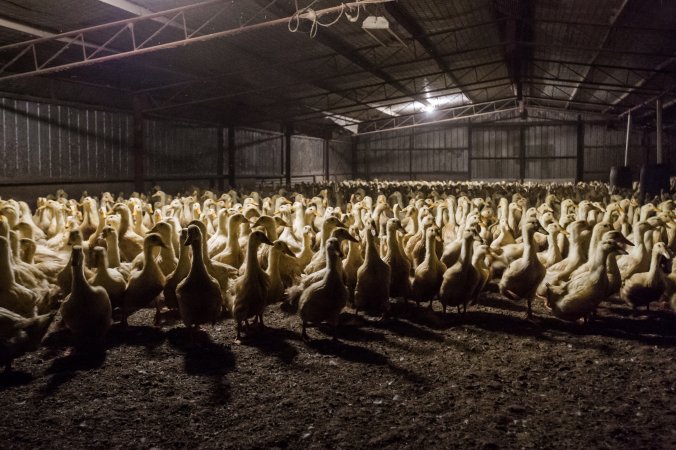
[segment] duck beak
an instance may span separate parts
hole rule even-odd
[[[297,256],[287,247],[285,247],[284,251],[284,255],[285,254],[288,256],[295,258]]]
[[[624,235],[620,235],[617,239],[617,241],[618,243],[630,246],[634,246],[634,243],[633,243],[627,239]]]
[[[666,259],[670,260],[674,257],[668,249],[663,250],[665,251],[660,252],[662,256],[664,256]]]
[[[273,243],[265,234],[262,240],[262,243],[269,245],[273,245]]]
[[[359,239],[355,238],[352,234],[348,233],[346,233],[346,239],[353,242],[360,242]]]
[[[626,250],[619,246],[616,246],[616,253],[620,255],[626,255],[629,253]]]

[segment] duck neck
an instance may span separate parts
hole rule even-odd
[[[143,270],[145,271],[158,268],[158,266],[153,253],[155,247],[147,244],[145,244],[143,249],[143,253],[144,265]]]
[[[388,228],[387,231],[387,247],[390,254],[400,253],[400,248],[396,230]]]
[[[15,280],[14,274],[10,260],[9,247],[5,245],[3,253],[1,257],[0,268],[0,286],[4,287],[8,287],[14,284]]]
[[[219,216],[217,234],[221,236],[226,237],[228,236],[231,228],[229,224],[229,219],[226,213],[222,212]]]
[[[128,230],[130,225],[130,219],[131,213],[127,207],[123,207],[121,211],[120,218],[120,222],[119,226],[118,231],[119,236],[124,236]]]
[[[473,250],[473,237],[469,236],[462,240],[461,249],[459,259],[464,266],[472,262],[471,261]]]
[[[274,242],[274,241],[278,239],[278,235],[275,222],[274,223],[274,220],[264,228],[266,228],[266,235],[267,233],[269,239]]]
[[[524,238],[523,242],[524,246],[524,256],[531,260],[535,257],[536,249],[534,241],[534,237],[535,231],[533,230],[529,230],[524,232]]]
[[[234,248],[239,245],[239,223],[235,217],[231,217],[228,222],[227,229],[227,246],[230,248]]]
[[[73,294],[77,293],[89,291],[90,287],[85,277],[83,264],[80,262],[72,266],[72,275],[71,290]],[[71,297],[79,297],[76,295]]]
[[[432,261],[437,260],[436,248],[436,244],[435,237],[433,236],[428,236],[426,239],[426,249],[425,247],[426,252],[425,259],[428,263]]]
[[[116,268],[120,266],[120,257],[119,253],[118,240],[112,235],[107,241],[107,247],[108,259],[110,266]]]
[[[335,227],[326,223],[326,220],[322,228],[322,236],[320,246],[321,250],[325,248],[326,241],[329,239],[330,235]]]
[[[266,272],[272,279],[276,280],[280,279],[279,262],[281,256],[280,252],[273,248],[269,250],[268,257],[268,267]]]
[[[204,255],[203,250],[202,239],[195,239],[191,244],[192,252],[193,256],[192,263],[190,271],[191,276],[203,275],[207,274],[207,270],[204,262],[203,255]],[[181,253],[186,253],[185,250],[181,249]]]
[[[258,262],[257,253],[259,244],[254,241],[250,239],[247,246],[246,259],[246,264],[245,269],[247,273],[257,272],[261,272],[260,266]]]
[[[375,243],[375,237],[371,234],[371,230],[366,230],[367,236],[367,246],[365,256],[365,260],[367,263],[371,261],[376,261],[374,260],[379,259],[379,255],[377,247]]]
[[[550,232],[547,237],[548,247],[548,254],[551,260],[558,260],[561,256],[559,247],[558,246],[558,233]]]
[[[660,262],[660,253],[655,251],[653,251],[651,256],[651,260],[649,272],[649,278],[652,279],[658,272],[659,270],[661,273]]]
[[[606,271],[607,263],[608,256],[610,252],[608,251],[604,251],[602,247],[599,246],[594,254],[592,262],[592,270],[601,270]]]

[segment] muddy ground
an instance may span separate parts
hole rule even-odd
[[[378,322],[366,321],[345,312],[338,344],[331,344],[329,330],[309,330],[314,341],[308,345],[301,340],[298,319],[274,306],[266,313],[268,331],[234,346],[234,326],[231,320],[193,335],[177,323],[153,328],[151,311],[144,311],[132,317],[128,331],[115,326],[109,334],[105,355],[68,354],[68,332],[52,331],[39,351],[16,361],[16,373],[0,375],[0,447],[5,448],[109,448],[161,448],[184,447],[233,448],[595,448],[676,448],[676,321],[671,312],[659,311],[635,318],[625,306],[611,303],[601,310],[598,320],[590,325],[568,324],[549,318],[541,305],[536,307],[540,323],[524,321],[524,308],[490,293],[460,321],[458,315],[400,305],[393,307],[401,319]]]

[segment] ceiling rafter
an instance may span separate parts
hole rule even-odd
[[[462,83],[455,75],[453,70],[440,53],[420,23],[403,7],[398,3],[386,3],[385,9],[407,32],[412,38],[418,42],[425,51],[435,62],[441,71],[445,72],[451,81],[456,85],[460,86]],[[465,95],[472,103],[478,100],[469,96],[466,92]]]
[[[599,57],[602,53],[602,49],[607,45],[614,28],[613,27],[622,15],[625,10],[629,0],[622,0],[622,2],[616,11],[611,17],[609,21],[609,26],[601,38],[598,49],[592,56],[586,68],[580,76],[580,84],[574,88],[569,98],[569,103],[565,104],[565,109],[568,109],[570,102],[576,99],[579,91],[579,87],[589,76]]]
[[[330,49],[376,77],[381,79],[412,99],[420,102],[429,105],[426,99],[421,97],[406,87],[398,83],[396,79],[387,72],[370,61],[353,47],[342,40],[336,37],[328,31],[318,33],[314,38],[315,41]],[[277,4],[270,8],[270,10],[281,16],[292,16],[295,12]],[[391,2],[391,0],[385,0],[381,2],[386,4]],[[259,5],[261,0],[254,0]]]

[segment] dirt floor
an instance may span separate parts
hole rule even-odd
[[[68,354],[68,332],[57,331],[48,336],[40,350],[15,362],[17,372],[0,376],[0,448],[118,447],[145,448],[197,447],[218,448],[566,448],[676,448],[676,321],[670,312],[659,311],[635,318],[624,305],[612,304],[601,310],[598,320],[590,325],[568,324],[547,317],[541,306],[536,307],[540,323],[524,321],[524,308],[490,293],[460,321],[457,315],[397,304],[393,309],[402,318],[380,322],[363,320],[345,312],[338,344],[331,343],[328,330],[309,330],[315,340],[307,345],[300,338],[299,320],[274,306],[266,312],[268,331],[234,346],[234,324],[228,321],[193,335],[178,324],[154,328],[150,310],[133,316],[126,331],[116,326],[111,331],[104,356]]]

